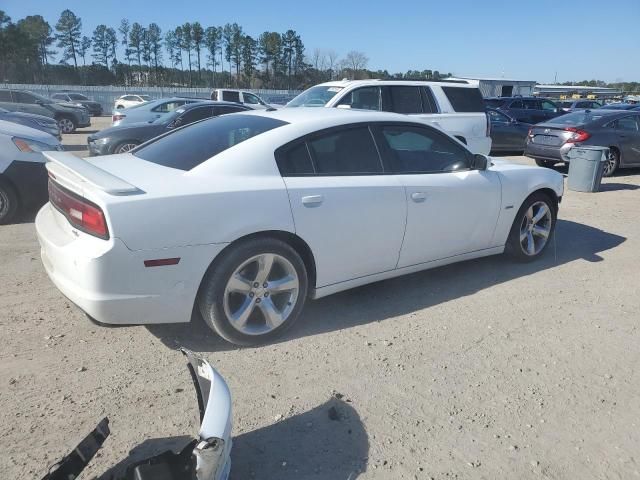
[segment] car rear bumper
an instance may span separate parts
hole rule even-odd
[[[550,161],[561,162],[568,162],[568,158],[566,155],[568,151],[574,144],[564,144],[560,146],[555,146],[537,145],[527,141],[525,149],[524,155],[531,158]]]
[[[109,324],[146,324],[190,322],[198,287],[208,265],[225,245],[212,245],[151,250],[132,251],[118,238],[102,240],[75,230],[51,204],[47,203],[37,214],[35,225],[41,249],[42,262],[49,277],[58,289],[89,316],[99,322]],[[179,264],[157,267],[146,267],[144,261],[158,258],[180,258]]]

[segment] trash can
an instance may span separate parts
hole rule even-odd
[[[609,152],[609,148],[605,147],[589,146],[577,146],[572,148],[566,153],[569,160],[568,184],[567,185],[568,189],[581,192],[598,192],[599,190],[605,164],[606,164]]]

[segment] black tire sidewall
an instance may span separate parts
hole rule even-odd
[[[229,251],[223,251],[219,259],[214,262],[204,277],[197,299],[199,310],[206,324],[224,339],[236,345],[247,346],[269,343],[281,335],[294,324],[303,309],[308,289],[308,278],[306,268],[299,254],[289,244],[274,238],[258,238],[245,241],[233,246],[229,247]],[[264,335],[246,335],[235,329],[228,320],[223,308],[224,292],[228,279],[241,263],[247,259],[265,253],[272,253],[282,256],[292,263],[298,275],[299,281],[299,289],[297,301],[292,312],[284,323],[274,330]]]
[[[58,117],[58,122],[63,119],[68,120],[72,123],[73,127],[71,131],[69,132],[63,132],[61,127],[60,129],[60,133],[64,133],[67,134],[72,133],[76,130],[77,126],[77,124],[75,120],[70,116],[66,115],[62,115]]]
[[[540,192],[534,192],[523,202],[514,219],[507,242],[506,251],[512,258],[520,262],[530,262],[539,258],[543,255],[555,234],[555,229],[557,221],[557,206],[547,194]],[[522,250],[520,242],[520,225],[523,219],[525,213],[533,203],[540,201],[545,202],[550,209],[552,216],[552,222],[550,234],[545,245],[538,254],[531,256],[525,254]]]
[[[19,200],[14,188],[11,184],[2,178],[0,178],[0,189],[8,201],[9,207],[6,213],[0,217],[0,225],[8,224],[13,220],[18,212],[19,208]]]

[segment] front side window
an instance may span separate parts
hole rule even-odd
[[[312,139],[308,143],[315,164],[317,175],[355,175],[381,173],[383,171],[378,152],[368,127],[362,126],[328,133]]]
[[[181,126],[187,125],[206,118],[213,116],[213,110],[211,106],[207,106],[205,107],[200,107],[189,110],[184,113],[174,120],[173,125],[174,128]]]
[[[244,103],[248,104],[257,105],[261,103],[258,98],[254,95],[249,93],[244,92],[246,93],[243,93]]]
[[[551,111],[556,111],[557,108],[555,104],[551,102],[546,100],[542,100],[541,102],[542,110]]]
[[[531,110],[537,110],[542,109],[538,100],[528,99],[526,99],[522,101],[522,102],[524,106],[524,109]]]
[[[381,110],[381,91],[380,87],[363,87],[354,90],[346,94],[337,105],[346,105],[353,109],[374,110],[378,111]]]
[[[396,173],[413,174],[454,172],[469,169],[471,160],[468,152],[454,141],[445,135],[433,130],[415,126],[406,126],[382,126],[381,130],[392,171]]]
[[[152,109],[152,111],[162,113],[167,113],[173,111],[181,106],[182,106],[187,102],[184,100],[175,100],[177,101],[172,101],[164,103]]]
[[[187,171],[192,169],[218,154],[250,138],[287,124],[283,121],[265,117],[238,114],[212,118],[156,138],[134,152],[135,156],[149,162],[168,167]]]
[[[516,100],[511,103],[509,108],[514,109],[523,109],[524,107],[523,102],[520,100]]]
[[[386,110],[402,114],[408,114],[423,113],[422,100],[419,87],[409,86],[390,86],[392,87],[387,87],[391,104],[389,109],[384,108]]]
[[[486,110],[489,115],[490,119],[492,123],[509,123],[510,119],[505,115],[501,113],[494,110]]]

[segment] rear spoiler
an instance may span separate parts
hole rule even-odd
[[[42,154],[51,162],[46,165],[47,169],[54,178],[58,175],[62,177],[71,175],[73,179],[90,184],[94,187],[112,195],[128,195],[145,193],[137,187],[114,175],[74,155],[67,152],[51,151],[46,151]]]

